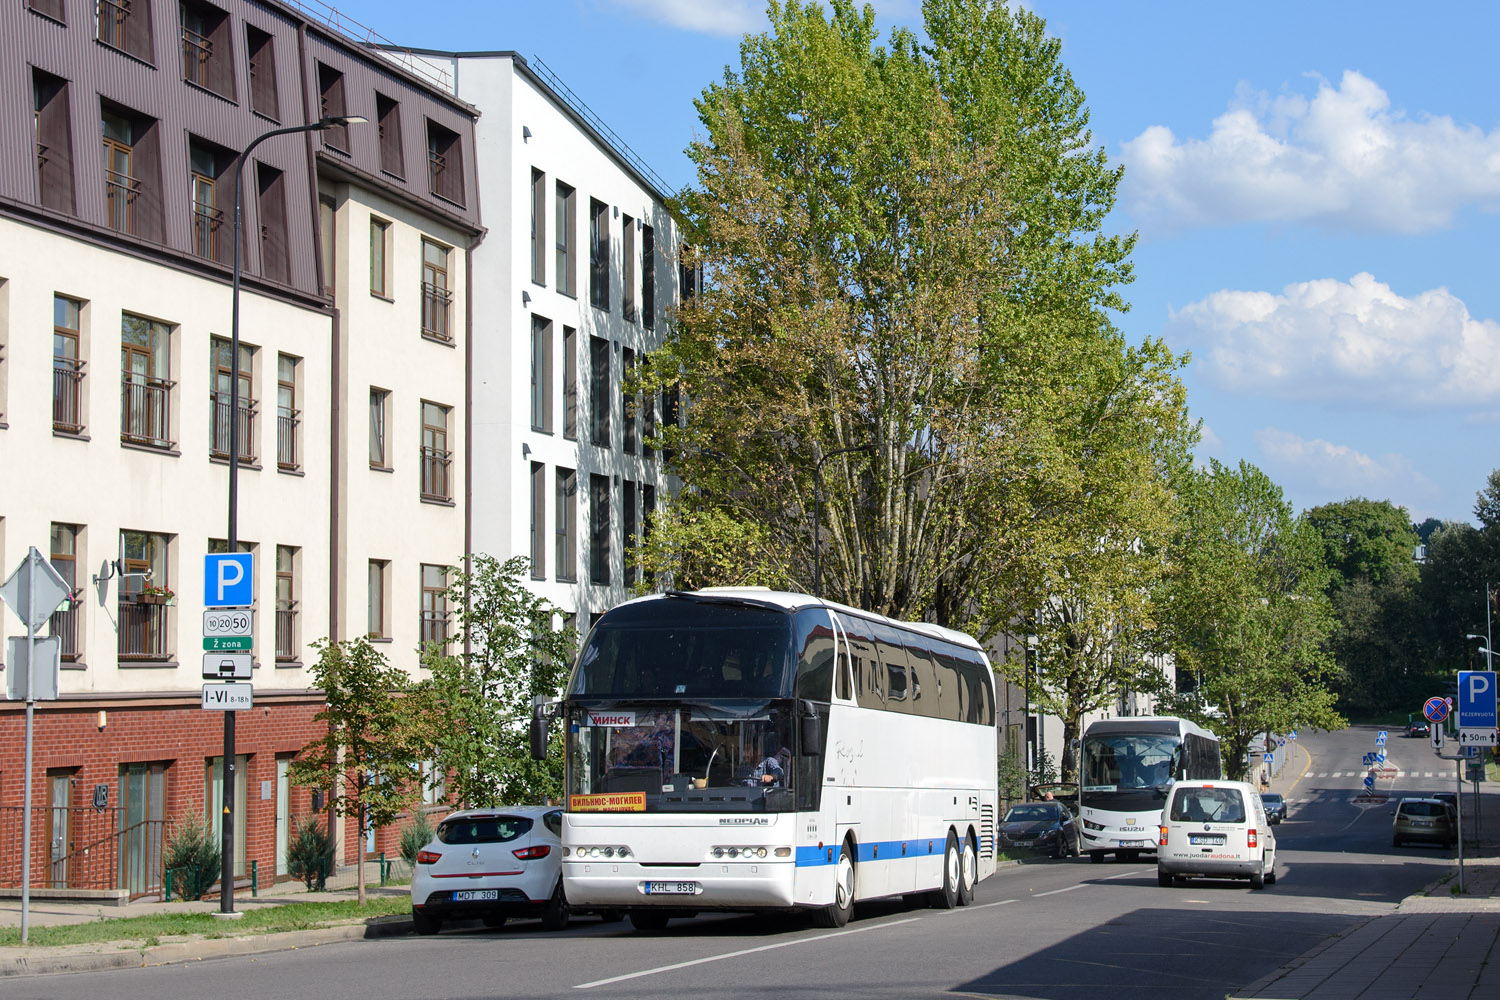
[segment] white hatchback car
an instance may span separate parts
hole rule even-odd
[[[1258,791],[1248,783],[1222,780],[1190,780],[1173,783],[1161,823],[1158,850],[1158,883],[1167,887],[1186,877],[1248,878],[1254,890],[1276,882],[1276,841]]]
[[[510,917],[540,917],[547,930],[559,930],[567,926],[571,913],[561,883],[561,809],[554,806],[521,806],[457,811],[442,819],[432,840],[419,852],[410,887],[414,928],[418,934],[437,934],[445,920],[481,919],[487,927],[500,927]],[[605,919],[619,917],[611,911]]]

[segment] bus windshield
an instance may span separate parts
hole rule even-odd
[[[1124,810],[1161,807],[1168,787],[1180,771],[1181,739],[1172,733],[1106,733],[1086,737],[1083,746],[1083,804],[1101,809]]]

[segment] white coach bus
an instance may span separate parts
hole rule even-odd
[[[1140,854],[1156,851],[1162,810],[1173,781],[1223,779],[1218,737],[1191,721],[1173,717],[1124,717],[1097,721],[1087,727],[1082,743],[1081,817],[1083,824],[1083,848],[1097,864],[1110,852],[1129,862]]]
[[[993,676],[982,648],[967,635],[930,624],[901,622],[802,595],[747,588],[660,594],[621,604],[601,617],[585,641],[562,702],[539,707],[532,730],[533,754],[544,749],[549,719],[560,719],[566,730],[566,803],[562,829],[564,887],[570,905],[625,910],[638,929],[661,929],[672,918],[704,911],[809,910],[820,926],[844,926],[856,901],[919,892],[942,908],[969,903],[976,883],[995,871],[996,731]]]

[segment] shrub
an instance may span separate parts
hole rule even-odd
[[[331,839],[316,818],[308,818],[299,825],[295,836],[288,849],[287,859],[288,871],[291,876],[302,881],[309,891],[324,889],[328,875],[332,868],[334,848]]]
[[[197,813],[191,813],[175,826],[169,840],[164,867],[170,874],[174,888],[183,899],[193,900],[202,899],[221,875],[222,856],[219,844],[212,839],[207,825]]]
[[[418,852],[432,840],[434,829],[425,813],[418,809],[409,824],[403,828],[400,841],[400,852],[409,869],[414,871]]]

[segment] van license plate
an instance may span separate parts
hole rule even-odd
[[[649,895],[696,895],[702,891],[699,883],[691,881],[648,881],[641,884],[642,891]]]
[[[1225,845],[1225,837],[1222,835],[1202,835],[1190,834],[1190,844],[1197,845],[1220,846]]]
[[[489,889],[487,890],[461,890],[453,892],[453,902],[482,901],[496,901],[498,897],[498,890]]]

